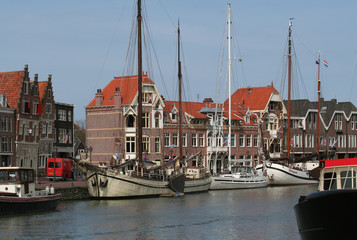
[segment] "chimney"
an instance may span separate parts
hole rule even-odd
[[[97,89],[97,93],[95,95],[95,101],[96,105],[95,103],[96,106],[100,106],[102,103],[104,99],[103,92],[102,94],[101,89]]]
[[[121,106],[121,100],[122,102],[121,96],[121,92],[119,87],[117,87],[115,88],[114,97],[114,109],[119,109]]]
[[[204,98],[203,103],[213,103],[213,102],[212,98]]]
[[[337,99],[331,99],[331,102],[337,104]]]

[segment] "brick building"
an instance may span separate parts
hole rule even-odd
[[[86,108],[86,122],[87,126],[86,145],[92,147],[91,156],[91,163],[98,166],[107,167],[111,164],[116,164],[129,159],[136,159],[137,145],[136,136],[137,98],[137,76],[128,76],[126,77],[115,77],[103,90],[98,89],[94,99],[89,104]],[[163,158],[163,112],[164,102],[153,81],[145,73],[143,76],[143,158],[148,160],[160,162]]]
[[[108,166],[112,163],[121,163],[126,160],[136,159],[136,138],[137,76],[130,76],[126,77],[115,77],[103,90],[98,89],[94,99],[86,106],[86,116],[87,128],[86,145],[92,147],[91,158],[92,164],[104,167]],[[259,129],[262,128],[262,147],[265,147],[272,157],[279,157],[281,153],[280,149],[283,133],[278,129],[282,124],[286,111],[279,93],[273,86],[239,89],[232,96],[232,159],[245,159],[258,161],[258,147],[260,140]],[[208,167],[214,172],[222,172],[227,168],[228,160],[227,140],[228,136],[228,100],[216,106],[211,99],[206,99],[202,102],[186,102],[182,103],[183,113],[183,124],[182,133],[184,157],[188,157],[200,152],[201,154],[192,160],[188,165],[193,167],[204,166]],[[145,73],[143,79],[143,158],[161,163],[174,158],[178,155],[178,144],[179,140],[178,125],[178,101],[165,101],[158,91],[154,83]]]
[[[1,122],[0,129],[0,138],[1,142],[0,147],[1,164],[17,166],[31,167],[37,169],[43,173],[48,158],[52,156],[54,151],[53,146],[53,142],[55,138],[55,113],[56,115],[54,96],[52,86],[52,77],[50,74],[47,81],[38,82],[38,76],[36,73],[32,81],[29,76],[28,65],[25,65],[24,70],[0,73],[0,118]],[[68,127],[72,132],[67,132],[67,136],[71,137],[73,131],[73,105],[67,105],[71,108],[70,118],[72,126]]]
[[[340,102],[339,104],[335,98],[330,101],[325,101],[322,97],[320,103],[321,104],[320,117],[318,118],[317,102],[311,102],[307,99],[297,100],[293,100],[291,103],[292,112],[291,123],[291,136],[293,145],[290,153],[296,158],[317,153],[317,145],[320,144],[319,148],[320,154],[324,153],[336,155],[331,157],[343,158],[348,157],[355,157],[357,153],[356,139],[357,133],[357,108],[350,102]],[[320,118],[320,128],[319,130],[320,136],[318,140],[317,136],[317,122]]]
[[[6,95],[0,94],[0,167],[12,165],[14,166],[16,162],[15,161],[16,152],[15,143],[15,127],[14,129],[15,123],[15,110],[8,106],[7,101]]]

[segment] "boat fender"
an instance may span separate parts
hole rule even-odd
[[[108,182],[108,179],[107,179],[103,182],[102,183],[102,179],[100,179],[100,186],[102,187],[106,187]]]

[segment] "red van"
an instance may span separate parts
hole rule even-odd
[[[47,162],[46,173],[47,177],[51,179],[55,178],[54,177],[54,172],[55,172],[56,179],[61,179],[65,180],[69,178],[73,179],[73,174],[72,170],[73,164],[72,160],[67,158],[49,158]],[[56,166],[55,171],[54,168],[55,162],[56,164]]]

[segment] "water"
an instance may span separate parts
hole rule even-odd
[[[42,213],[0,217],[0,239],[135,239],[139,240],[184,239],[299,239],[293,207],[297,202],[300,195],[305,195],[316,190],[316,185],[309,186],[277,187],[245,190],[211,191],[207,193],[187,195],[182,199],[178,198],[158,198],[127,200],[95,200],[62,202],[55,211]]]

